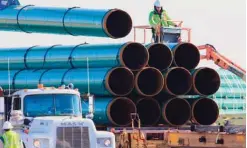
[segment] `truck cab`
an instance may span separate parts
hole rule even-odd
[[[61,87],[57,88],[52,87],[48,88],[42,86],[36,89],[27,89],[19,90],[15,92],[10,96],[0,98],[5,100],[5,113],[5,120],[9,120],[12,124],[14,126],[14,130],[20,134],[23,142],[26,148],[103,148],[101,147],[115,148],[115,137],[113,133],[109,132],[101,131],[97,131],[95,125],[91,119],[82,118],[82,112],[80,94],[77,90],[67,88],[67,89]]]

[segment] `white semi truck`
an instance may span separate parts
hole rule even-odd
[[[47,88],[40,85],[37,89],[28,89],[18,90],[9,96],[0,98],[0,102],[2,102],[0,111],[5,114],[3,120],[9,120],[13,125],[16,132],[20,133],[23,143],[26,148],[115,148],[115,137],[113,133],[104,131],[97,131],[92,119],[82,118],[82,112],[80,94],[77,90],[60,87],[61,88],[55,88],[51,87]],[[0,125],[0,131],[3,126]],[[1,124],[1,115],[0,117],[0,123]]]

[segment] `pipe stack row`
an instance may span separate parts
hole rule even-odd
[[[164,124],[174,126],[180,126],[189,122],[205,125],[211,124],[218,118],[218,108],[216,103],[212,100],[204,97],[214,94],[218,90],[220,82],[220,78],[216,71],[209,68],[201,68],[195,69],[200,61],[200,54],[196,46],[190,43],[168,44],[155,44],[143,45],[139,43],[131,42],[121,44],[82,44],[71,46],[54,45],[48,47],[38,46],[34,46],[26,48],[10,48],[1,49],[0,60],[0,85],[5,89],[11,89],[16,90],[21,89],[36,88],[38,84],[44,84],[44,86],[53,86],[57,87],[66,84],[73,83],[76,88],[83,94],[90,93],[95,95],[95,111],[94,122],[98,125],[130,126],[131,122],[130,114],[137,112],[140,117],[142,125],[149,126],[160,124]],[[77,7],[67,8],[38,7],[30,5],[25,6],[11,6],[0,11],[0,31],[14,31],[30,33],[44,33],[92,36],[98,37],[121,38],[129,34],[132,28],[132,21],[130,16],[125,12],[119,9],[101,10],[82,9]],[[200,95],[199,99],[188,99],[184,96],[181,100],[181,95]],[[87,101],[82,102],[83,116],[88,112]]]

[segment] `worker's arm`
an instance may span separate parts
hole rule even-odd
[[[177,25],[173,22],[168,20],[172,20],[171,19],[168,15],[166,11],[165,13],[165,17],[168,21],[167,20],[168,25],[176,27]]]
[[[156,27],[158,23],[159,22],[155,22],[154,17],[154,13],[152,12],[154,11],[150,12],[149,17],[149,23],[153,28],[157,28]]]
[[[0,148],[4,148],[4,140],[2,136],[0,136]]]

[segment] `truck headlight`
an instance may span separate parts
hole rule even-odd
[[[39,139],[34,139],[33,142],[33,146],[36,148],[42,148],[40,147],[45,148],[49,148],[49,139],[41,138],[37,138]]]
[[[33,142],[34,147],[36,148],[40,148],[40,140],[36,139],[34,139]]]
[[[104,142],[104,145],[108,147],[109,145],[110,147],[111,143],[110,139],[106,139]]]
[[[112,146],[112,142],[110,138],[97,138],[97,144],[101,147],[111,147]]]

